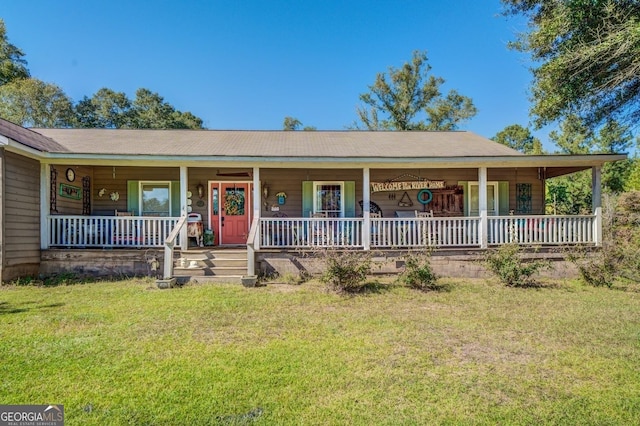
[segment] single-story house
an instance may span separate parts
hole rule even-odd
[[[183,252],[191,246],[201,251],[238,247],[246,248],[247,274],[254,274],[258,257],[270,252],[286,253],[319,247],[359,250],[433,248],[485,248],[513,241],[526,245],[601,244],[601,167],[607,162],[622,160],[627,155],[526,155],[467,131],[438,132],[336,131],[233,131],[81,129],[28,129],[0,119],[0,207],[0,280],[7,281],[21,276],[52,272],[51,262],[69,260],[89,251],[104,261],[104,271],[116,268],[121,249],[136,249],[138,257],[152,249],[164,256],[164,276],[172,276],[174,247]],[[593,211],[585,216],[545,216],[545,180],[585,169],[592,169]]]

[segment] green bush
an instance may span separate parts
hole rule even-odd
[[[330,289],[342,293],[354,293],[362,291],[366,286],[366,280],[371,268],[371,256],[370,252],[355,251],[339,251],[331,249],[322,250],[320,257],[324,259],[326,269],[321,278],[323,282],[327,283]]]
[[[404,269],[398,278],[398,281],[409,287],[423,291],[434,290],[438,290],[442,288],[437,282],[439,277],[433,272],[430,262],[430,255],[429,251],[424,253],[410,253],[406,255]]]
[[[488,251],[484,258],[484,265],[494,274],[507,286],[520,287],[528,286],[534,284],[533,275],[542,270],[550,267],[549,261],[533,260],[525,261],[522,256],[522,249],[517,243],[510,243]]]
[[[621,279],[640,282],[640,191],[623,193],[618,196],[608,195],[603,198],[602,237],[602,247],[590,250],[580,247],[567,248],[566,258],[576,265],[583,281],[589,285],[612,287],[616,280]]]

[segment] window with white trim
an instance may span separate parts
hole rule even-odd
[[[487,182],[487,216],[497,216],[499,213],[499,188],[497,180],[491,182]],[[469,182],[468,203],[470,216],[479,216],[479,182]]]
[[[329,217],[344,217],[344,182],[340,181],[326,181],[318,182],[314,181],[314,190],[313,209],[314,213],[325,213]]]
[[[171,216],[171,183],[168,181],[148,181],[146,182],[140,182],[140,211],[142,216],[154,216],[167,217]]]

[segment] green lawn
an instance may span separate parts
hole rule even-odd
[[[540,288],[509,288],[484,280],[451,281],[449,292],[424,293],[397,287],[351,298],[326,292],[321,284],[313,281],[300,286],[278,285],[249,289],[236,285],[200,285],[168,290],[155,290],[151,281],[135,280],[54,287],[0,287],[0,404],[65,404],[66,425],[109,424],[195,425],[224,424],[572,424],[637,424],[640,420],[640,288],[632,286],[614,289],[584,287],[573,282]]]

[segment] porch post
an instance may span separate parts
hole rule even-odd
[[[478,170],[479,212],[480,218],[480,223],[479,236],[481,248],[487,248],[488,244],[488,228],[487,205],[487,167],[480,167]]]
[[[363,168],[363,231],[362,229],[363,246],[364,250],[370,250],[371,236],[370,204],[370,168]]]
[[[257,230],[250,229],[249,234],[251,235],[255,234],[253,241],[247,241],[247,272],[248,276],[254,276],[256,271],[255,264],[255,250],[259,249],[260,233],[260,223],[259,223],[261,211],[261,196],[260,171],[259,167],[253,167],[253,190],[252,197],[253,201],[252,206],[252,216],[251,227],[254,223],[257,227]]]
[[[594,166],[592,169],[592,211],[595,216],[594,231],[594,242],[596,246],[602,246],[602,201],[601,190],[602,192],[601,183],[601,166]]]
[[[601,207],[602,203],[601,196],[601,166],[593,166],[592,169],[592,210],[595,215],[595,210],[597,207]]]
[[[50,164],[46,163],[41,163],[40,166],[40,249],[49,249],[49,225],[50,203],[50,191],[51,181]]]
[[[188,170],[186,166],[180,166],[180,206],[181,216],[187,216],[187,202],[188,180]],[[180,245],[181,249],[186,250],[188,246],[187,226],[183,226],[180,231]]]
[[[254,242],[254,249],[259,250],[260,248],[260,242],[261,238],[259,218],[261,217],[261,201],[262,192],[261,188],[260,171],[260,167],[253,167],[253,214],[252,221],[258,218],[256,233],[255,232],[256,237]]]

